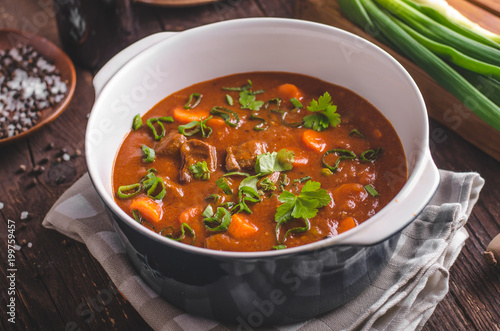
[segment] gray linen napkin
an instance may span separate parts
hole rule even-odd
[[[448,290],[449,270],[459,254],[468,236],[464,226],[484,184],[484,180],[476,173],[457,173],[440,170],[441,181],[436,193],[426,208],[403,232],[393,256],[378,278],[355,299],[327,314],[305,322],[272,328],[276,330],[290,331],[301,330],[417,330],[422,328]],[[235,328],[213,321],[190,315],[174,307],[157,295],[140,277],[129,261],[124,249],[108,218],[87,173],[61,196],[45,217],[43,224],[46,228],[54,229],[86,245],[93,256],[99,261],[114,283],[149,325],[155,330],[181,329],[186,330],[230,330]]]

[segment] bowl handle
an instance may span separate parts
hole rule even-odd
[[[407,191],[405,196],[401,196],[396,201],[396,205],[390,210],[384,207],[378,214],[379,218],[377,222],[366,222],[353,229],[343,237],[344,233],[338,236],[338,244],[355,245],[370,245],[375,244],[384,240],[406,227],[428,204],[434,195],[438,187],[440,180],[440,176],[439,171],[431,157],[430,153],[428,150],[425,155],[424,164],[421,168],[421,173],[418,182],[411,191]]]
[[[127,63],[138,54],[156,44],[176,34],[175,32],[160,32],[141,39],[121,51],[108,61],[98,72],[94,77],[93,82],[96,100],[98,98],[103,88],[114,75]]]

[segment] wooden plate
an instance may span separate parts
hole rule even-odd
[[[56,119],[66,108],[70,102],[73,96],[76,84],[76,75],[74,66],[70,58],[57,46],[45,38],[16,30],[4,29],[0,29],[0,49],[4,50],[15,47],[19,44],[31,45],[38,53],[42,55],[50,62],[55,65],[59,72],[62,81],[66,82],[67,86],[66,96],[60,102],[53,106],[45,109],[41,111],[41,115],[36,124],[28,130],[17,135],[11,137],[0,139],[0,146],[8,144],[19,139],[24,138]]]
[[[215,2],[221,0],[134,0],[135,2],[147,4],[152,5],[162,6],[169,7],[180,7],[193,6],[202,5]]]

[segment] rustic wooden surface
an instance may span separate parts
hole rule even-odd
[[[124,297],[110,293],[115,289],[107,275],[97,261],[90,255],[85,246],[41,226],[42,219],[59,196],[86,171],[84,157],[75,155],[77,150],[83,151],[87,115],[94,102],[91,71],[77,67],[77,84],[75,96],[68,109],[53,123],[27,139],[0,149],[0,201],[6,205],[0,212],[0,253],[2,264],[0,270],[1,308],[0,329],[5,330],[145,330],[150,329]],[[438,122],[431,120],[432,155],[439,168],[457,171],[477,171],[485,178],[486,184],[466,226],[470,236],[457,261],[450,271],[449,293],[437,307],[424,330],[500,330],[500,272],[489,267],[482,261],[481,254],[493,236],[500,231],[499,176],[500,164],[492,158]],[[256,16],[300,17],[294,0],[226,0],[216,3],[192,8],[159,8],[136,4],[133,7],[137,31],[119,46],[123,46],[148,34],[162,30],[178,31],[208,23],[234,18]],[[35,27],[37,33],[60,45],[51,2],[47,0],[0,0],[0,27],[28,29]],[[16,254],[16,324],[9,323],[5,313],[8,296],[7,265],[7,228],[9,219],[16,222],[16,239],[21,248]],[[490,8],[491,17],[499,14],[496,0],[454,1],[457,5],[469,6],[478,12],[482,20],[486,17],[484,8]],[[56,163],[63,149],[72,156],[71,161]],[[42,174],[31,174],[30,170],[41,163],[46,169]],[[66,181],[58,185],[55,179],[63,172]],[[21,211],[29,211],[28,220],[20,220]],[[22,163],[29,169],[25,174],[17,172]],[[56,146],[53,150],[46,149],[51,142]],[[428,108],[439,106],[428,102]],[[31,185],[34,178],[39,184]]]

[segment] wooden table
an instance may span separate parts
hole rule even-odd
[[[25,140],[0,148],[0,199],[5,205],[1,211],[0,234],[2,267],[0,273],[2,311],[0,329],[37,330],[85,329],[100,330],[145,330],[149,327],[122,295],[104,296],[113,285],[105,272],[83,245],[42,227],[41,222],[51,206],[64,191],[86,171],[84,157],[75,155],[84,150],[84,139],[87,117],[94,100],[92,84],[93,72],[77,67],[77,84],[75,96],[68,109],[52,124]],[[466,226],[470,237],[450,273],[449,293],[439,305],[426,325],[425,330],[500,330],[500,273],[483,262],[481,254],[493,236],[500,231],[500,206],[499,202],[500,164],[496,161],[439,123],[431,120],[431,132],[441,132],[440,139],[432,142],[432,154],[438,167],[455,171],[477,171],[485,178],[486,184]],[[137,4],[133,5],[137,31],[123,44],[116,44],[117,48],[152,33],[165,30],[177,31],[221,20],[252,16],[298,17],[293,0],[227,0],[198,7],[182,8],[160,8]],[[36,33],[60,45],[51,1],[12,0],[0,0],[0,27],[19,28],[36,28]],[[16,254],[17,273],[15,281],[16,303],[16,325],[8,323],[4,310],[8,299],[6,257],[8,218],[16,222],[16,239],[21,248]],[[41,164],[46,171],[35,175],[29,170]],[[64,151],[73,157],[68,161],[56,162]],[[65,182],[57,184],[56,178],[61,173],[65,174]],[[27,165],[28,171],[21,174],[18,170],[21,164]],[[22,211],[29,211],[28,220],[20,220]],[[53,142],[54,149],[47,148]]]

